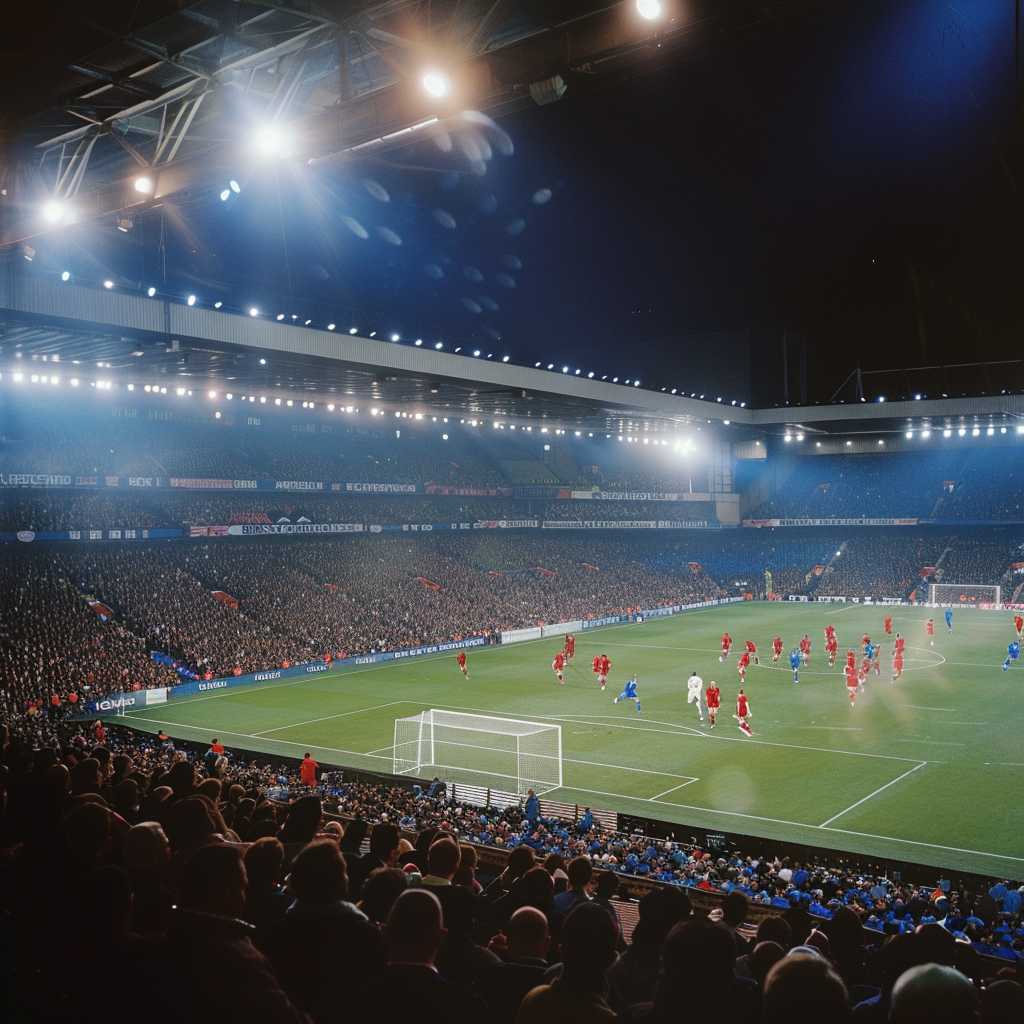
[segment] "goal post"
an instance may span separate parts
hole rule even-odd
[[[443,773],[453,781],[470,782],[508,790],[521,794],[532,788],[540,795],[562,787],[563,783],[561,725],[434,709],[428,709],[416,715],[396,719],[394,725],[393,774]]]
[[[929,585],[929,603],[936,605],[961,605],[968,606],[991,605],[997,606],[1001,604],[1001,587],[997,585],[988,585],[945,583],[935,583]]]

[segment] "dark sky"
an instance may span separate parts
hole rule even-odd
[[[1015,126],[1014,0],[866,0],[823,4],[805,14],[652,57],[624,76],[574,76],[561,103],[517,112],[496,127],[466,121],[445,152],[434,142],[329,169],[258,171],[240,165],[243,195],[223,205],[214,195],[144,219],[129,236],[91,226],[46,254],[94,276],[110,271],[147,283],[162,272],[161,231],[167,243],[168,289],[329,319],[511,355],[516,363],[553,362],[644,382],[771,403],[783,397],[782,345],[788,339],[790,399],[825,400],[858,363],[868,370],[1017,357],[1020,332],[1021,147]],[[1015,365],[986,377],[964,373],[868,378],[868,389],[916,390],[1024,388],[1024,372]]]

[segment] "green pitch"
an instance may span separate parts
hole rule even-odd
[[[338,671],[311,679],[228,690],[128,713],[129,724],[152,732],[163,726],[172,736],[205,741],[218,734],[226,744],[295,756],[309,749],[320,761],[390,773],[395,719],[438,708],[556,723],[562,727],[564,786],[549,797],[711,828],[1017,878],[1024,876],[1024,749],[1020,695],[1024,687],[1024,663],[1005,673],[1000,668],[1012,631],[1011,614],[958,609],[950,636],[939,614],[933,648],[925,634],[926,610],[894,608],[895,628],[908,639],[904,678],[890,684],[891,642],[883,643],[881,679],[873,675],[851,711],[839,665],[829,671],[823,651],[823,628],[830,620],[837,627],[841,663],[849,645],[858,650],[862,632],[882,640],[882,607],[756,603],[709,609],[647,623],[580,633],[565,687],[558,686],[549,665],[561,642],[550,640],[468,651],[469,681],[457,671],[454,654]],[[723,702],[718,726],[712,733],[686,703],[685,681],[692,670],[719,682]],[[742,736],[732,716],[738,684],[736,653],[747,638],[757,642],[762,664],[747,671],[753,738]],[[814,642],[812,661],[794,686],[786,658],[804,631]],[[643,713],[611,701],[628,675],[638,677]],[[608,653],[614,668],[605,693],[596,686],[589,662],[596,653]],[[733,656],[724,665],[718,661],[719,637],[725,628],[735,637]],[[778,666],[770,666],[770,640],[778,632],[787,646]]]

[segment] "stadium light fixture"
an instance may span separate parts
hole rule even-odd
[[[191,307],[196,304],[197,298],[195,294],[189,294],[186,301],[188,306]]]
[[[400,342],[401,338],[398,333],[392,333],[390,337],[391,342],[396,343]]]
[[[420,82],[421,86],[426,93],[433,98],[440,99],[448,95],[451,90],[451,82],[447,75],[436,69],[429,69],[422,74]]]
[[[43,205],[41,211],[42,217],[45,223],[53,226],[57,226],[63,223],[69,222],[71,218],[71,208],[67,203],[59,199],[54,198],[46,201]]]
[[[796,434],[796,439],[799,443],[800,442],[804,441],[805,437],[805,435],[801,432]]]
[[[913,438],[914,434],[913,429],[908,429],[905,433],[905,437],[909,440]]]
[[[986,431],[986,436],[990,437],[994,435],[995,431],[993,426],[989,426]]]
[[[257,318],[260,314],[259,308],[255,306],[251,306],[248,310],[248,315],[253,318]]]
[[[928,440],[931,436],[931,432],[930,429],[922,430],[920,437],[924,440]]]
[[[261,357],[259,360],[259,365],[264,366],[265,366],[267,362],[265,357]]]
[[[348,332],[350,335],[354,335],[358,333],[358,328],[354,326],[350,327]]]
[[[819,448],[823,445],[821,441],[816,441],[815,444],[816,447]],[[759,446],[760,442],[754,442]]]
[[[959,437],[965,437],[967,432],[966,428],[961,426],[957,432]]]
[[[436,342],[434,346],[435,350],[439,351],[443,349],[443,343],[441,342]]]
[[[261,157],[273,159],[286,159],[294,153],[294,141],[287,129],[280,124],[271,122],[262,126],[253,134],[253,147]]]
[[[846,440],[845,445],[845,446],[850,447],[851,447],[853,443],[852,440]]]
[[[640,17],[648,21],[653,21],[658,19],[662,16],[664,8],[661,0],[636,0],[635,4],[636,10]]]
[[[103,281],[103,286],[106,290],[110,290],[114,288],[114,284],[113,280],[108,278]]]
[[[943,438],[949,438],[952,436],[952,432],[951,428],[945,428],[943,431]]]
[[[147,296],[152,298],[156,296],[157,290],[154,286],[149,286],[147,289]]]
[[[230,189],[224,188],[219,192],[219,197],[222,202],[226,202],[230,198],[232,193]]]
[[[508,363],[510,360],[510,356],[505,354],[502,358],[502,363]]]
[[[217,300],[219,301],[214,302],[213,307],[214,309],[218,310],[222,308],[223,304],[222,300]]]
[[[918,401],[922,399],[922,395],[919,393],[915,393],[914,397],[915,398],[913,399]]]
[[[306,319],[304,322],[304,326],[308,326],[307,327],[311,325],[312,321],[311,319]]]
[[[283,321],[285,317],[285,313],[278,313],[275,318],[275,320],[279,322]]]
[[[241,188],[239,183],[236,179],[231,179],[228,184],[230,191],[236,194],[240,194]]]
[[[336,324],[333,322],[331,322],[327,324],[327,330],[332,331],[336,330]]]
[[[976,437],[980,436],[980,428],[974,427],[971,432],[971,437]]]
[[[147,175],[140,175],[133,180],[133,187],[135,191],[143,195],[149,195],[153,193],[154,189],[154,183],[152,178]]]
[[[1000,434],[1004,436],[1007,432],[1007,430],[1006,426],[1001,426],[1000,429]]]
[[[67,270],[63,270],[60,276],[62,282],[68,282],[71,277],[71,273]]]
[[[876,443],[880,446],[884,446],[885,442],[884,439],[878,439]]]
[[[883,394],[882,396],[878,396],[878,400],[877,398],[878,403],[884,403],[886,400],[886,398]]]
[[[561,372],[564,374],[568,373],[569,368],[567,365],[563,365],[562,368]]]

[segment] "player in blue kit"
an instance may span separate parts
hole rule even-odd
[[[637,714],[641,709],[640,699],[637,692],[638,683],[636,677],[631,677],[624,685],[624,689],[613,701],[616,705],[620,701],[635,701]]]
[[[952,633],[953,629],[953,613],[952,609],[946,609],[944,613],[945,622],[949,633]]]
[[[790,653],[789,657],[789,661],[793,674],[793,683],[799,683],[798,672],[801,662],[801,656],[799,651],[797,648],[793,648]]]
[[[1002,665],[1003,671],[1008,671],[1012,663],[1018,660],[1020,656],[1021,645],[1019,640],[1013,640],[1008,644],[1007,651],[1007,656]]]

